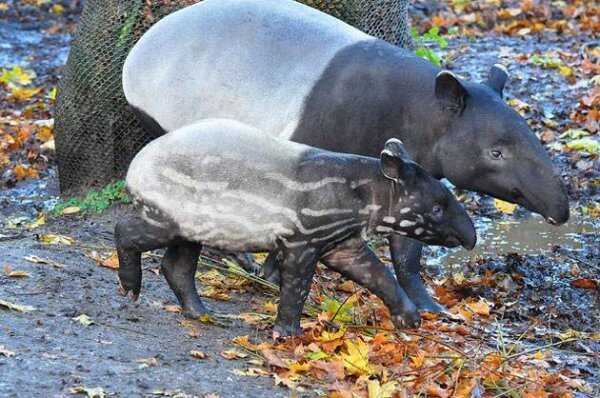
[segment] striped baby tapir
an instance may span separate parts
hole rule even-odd
[[[466,212],[446,187],[409,159],[399,140],[389,139],[378,158],[332,152],[276,138],[236,121],[225,119],[209,119],[174,131],[156,139],[141,150],[129,167],[125,183],[135,203],[136,213],[117,222],[115,237],[120,264],[119,275],[121,293],[138,298],[141,286],[141,252],[166,247],[161,269],[187,317],[197,317],[208,312],[197,294],[194,278],[200,251],[203,245],[227,251],[262,252],[276,250],[282,254],[280,302],[274,332],[282,337],[301,333],[300,317],[311,283],[317,261],[367,288],[383,300],[388,307],[396,326],[416,326],[420,318],[417,310],[391,272],[366,245],[365,238],[371,234],[396,234],[416,239],[428,244],[472,248],[476,240],[474,226]]]

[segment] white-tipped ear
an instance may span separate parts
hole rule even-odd
[[[395,154],[401,158],[405,160],[412,160],[404,145],[402,141],[396,138],[391,138],[387,140],[384,146],[384,149],[389,151]]]
[[[467,94],[467,91],[457,76],[453,73],[443,69],[436,77],[435,82],[435,93],[436,97],[440,102],[443,107],[449,110],[460,114],[464,109]]]
[[[502,96],[504,88],[509,76],[507,69],[503,65],[499,64],[494,64],[491,68],[487,79],[485,83],[487,85],[491,88],[501,96]]]
[[[404,159],[398,154],[385,148],[381,153],[380,158],[380,166],[382,174],[387,178],[395,182],[400,183],[404,182],[410,174],[410,161]]]

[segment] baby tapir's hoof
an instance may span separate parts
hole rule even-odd
[[[285,337],[301,336],[304,333],[300,325],[276,323],[273,328],[273,332],[272,336],[274,340]]]
[[[397,329],[414,328],[418,328],[421,323],[421,317],[418,312],[409,312],[403,315],[391,315],[391,319],[393,323]]]
[[[138,300],[141,288],[141,278],[142,280],[141,270],[131,270],[119,269],[118,278],[119,276],[119,293],[123,296],[127,297],[130,291],[132,293],[131,295],[133,302]]]

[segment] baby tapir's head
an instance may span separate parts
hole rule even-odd
[[[382,208],[382,214],[386,214],[382,219],[382,224],[379,229],[383,231],[391,229],[395,233],[422,241],[427,244],[440,245],[453,247],[461,245],[470,250],[474,247],[476,240],[476,234],[472,221],[462,206],[448,189],[439,181],[431,176],[420,166],[411,160],[400,140],[394,138],[387,141],[380,157],[382,174],[389,180],[390,191],[386,200],[388,209]]]

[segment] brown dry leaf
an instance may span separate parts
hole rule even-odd
[[[208,358],[207,354],[202,351],[196,350],[192,350],[191,352],[190,350],[190,354],[193,358],[200,359],[206,359]]]
[[[201,297],[216,299],[215,300],[227,301],[231,300],[231,296],[225,291],[222,289],[216,286],[211,285],[203,288],[200,292]]]
[[[338,380],[343,380],[345,377],[344,364],[342,360],[327,361],[319,360],[310,361],[311,367],[310,371],[317,379],[324,380],[331,382]]]
[[[23,180],[27,178],[38,178],[39,176],[38,171],[34,169],[35,168],[29,166],[25,166],[21,164],[17,164],[13,169],[14,174],[17,181],[19,181]]]
[[[248,357],[248,354],[245,353],[238,350],[232,349],[230,350],[225,350],[220,353],[220,355],[224,358],[229,360],[233,360],[242,359]]]
[[[466,304],[469,309],[475,313],[484,316],[489,316],[490,314],[490,305],[486,300],[482,299],[478,300],[480,301],[474,302],[469,302]]]
[[[269,372],[259,368],[253,367],[251,367],[244,371],[240,369],[235,369],[231,372],[239,376],[259,377],[260,376],[270,376]]]
[[[181,313],[182,311],[182,310],[181,306],[172,304],[167,304],[169,305],[164,305],[163,309],[164,308],[167,312],[177,313]]]
[[[30,274],[24,271],[16,271],[12,270],[12,267],[7,263],[6,263],[3,268],[5,275],[11,278],[19,278],[28,277]]]
[[[598,287],[598,283],[596,280],[585,278],[581,278],[571,281],[571,283],[570,283],[572,287],[586,289],[595,289]]]
[[[265,359],[268,366],[271,366],[280,368],[287,369],[287,367],[281,358],[278,357],[273,350],[267,349],[262,349],[261,353]]]
[[[410,356],[411,366],[416,369],[418,369],[422,367],[424,363],[425,359],[425,352],[423,351],[419,351],[416,355]]]

